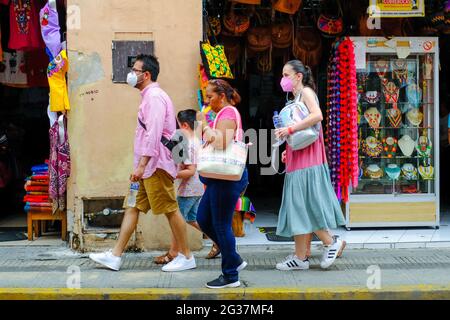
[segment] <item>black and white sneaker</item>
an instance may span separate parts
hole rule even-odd
[[[303,261],[298,258],[298,257],[294,255],[289,255],[291,256],[286,257],[284,261],[277,263],[276,268],[277,269],[281,271],[300,270],[305,270],[309,269],[310,265],[309,260],[307,259]]]
[[[226,278],[222,275],[218,278],[216,279],[207,283],[206,286],[208,288],[213,289],[232,288],[238,287],[241,285],[240,282],[240,281],[231,282],[225,279]]]
[[[339,239],[335,239],[334,243],[332,245],[328,246],[324,246],[324,251],[322,259],[320,264],[322,269],[326,269],[330,267],[335,261],[338,255],[338,253],[342,251],[344,246],[345,246],[344,242]]]
[[[341,257],[345,248],[347,243],[346,242],[345,240],[342,240],[342,244],[343,243],[341,248],[337,255],[337,259]],[[340,236],[335,235],[334,234],[333,239],[335,243],[336,241],[339,237]]]

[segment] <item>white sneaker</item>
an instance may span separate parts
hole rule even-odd
[[[332,245],[328,246],[324,246],[324,251],[320,266],[321,266],[322,269],[326,269],[330,267],[335,261],[340,251],[344,250],[343,249],[344,244],[342,240],[338,239],[336,239]]]
[[[276,265],[276,269],[281,270],[279,271],[300,270],[308,270],[310,265],[309,260],[307,259],[303,261],[298,258],[297,256],[293,255],[289,255],[289,256],[285,258],[285,260],[281,262]]]
[[[175,258],[170,262],[164,266],[162,267],[162,271],[167,272],[174,272],[183,271],[196,268],[196,264],[194,256],[193,256],[189,259],[186,258],[183,254],[179,253],[176,258]]]
[[[111,250],[101,253],[93,253],[89,255],[89,258],[94,261],[110,269],[115,271],[119,271],[120,267],[121,267],[122,261],[121,257],[114,256],[112,253],[112,250]]]
[[[244,261],[238,266],[237,271],[239,272],[245,269],[248,265],[249,264],[245,261]]]

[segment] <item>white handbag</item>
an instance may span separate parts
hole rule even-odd
[[[222,180],[235,181],[240,181],[244,172],[246,165],[248,153],[248,145],[238,139],[240,133],[242,137],[241,123],[240,116],[235,107],[228,107],[221,110],[215,120],[213,128],[216,128],[219,117],[221,112],[228,108],[232,108],[236,114],[237,124],[237,128],[235,136],[233,140],[226,149],[222,150],[216,149],[211,144],[201,147],[198,154],[197,170],[202,177]]]
[[[283,125],[286,127],[293,125],[309,116],[310,112],[306,105],[301,101],[301,94],[300,93],[296,99],[293,102],[289,103],[284,107],[280,113]],[[319,137],[321,124],[320,123],[303,130],[297,132],[287,137],[287,142],[293,150],[300,150],[305,148],[309,146],[315,142]]]

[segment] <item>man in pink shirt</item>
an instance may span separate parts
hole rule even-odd
[[[162,138],[170,140],[176,129],[176,120],[172,101],[156,82],[159,74],[159,62],[154,56],[146,55],[139,55],[127,79],[129,85],[140,90],[142,98],[138,114],[134,145],[134,171],[130,178],[131,182],[139,182],[140,185],[135,205],[126,209],[118,241],[113,250],[107,252],[89,255],[91,259],[113,270],[119,271],[122,261],[121,257],[132,234],[135,230],[138,222],[139,211],[146,213],[151,209],[153,214],[157,215],[164,214],[168,219],[175,241],[178,245],[178,256],[163,267],[163,271],[172,272],[192,269],[196,267],[195,259],[188,248],[187,240],[186,223],[180,212],[176,198],[174,183],[177,173],[177,167],[168,148],[161,142]]]

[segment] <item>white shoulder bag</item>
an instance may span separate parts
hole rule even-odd
[[[241,121],[240,115],[235,107],[228,107],[221,110],[217,116],[213,128],[215,129],[221,112],[228,108],[232,108],[236,114],[237,124],[237,129],[233,141],[223,150],[217,149],[216,150],[212,144],[205,145],[200,148],[198,157],[197,169],[201,177],[223,180],[236,181],[240,181],[246,166],[248,151],[248,145],[241,141],[242,138]]]
[[[284,107],[280,113],[280,117],[284,126],[288,127],[298,122],[303,120],[309,116],[310,112],[307,107],[301,100],[302,95],[300,93],[293,102],[289,103]],[[300,150],[305,148],[309,146],[315,142],[319,137],[321,124],[319,122],[318,124],[297,132],[287,137],[287,142],[293,150]]]
[[[284,127],[288,127],[304,119],[309,116],[310,112],[306,105],[301,100],[302,96],[300,93],[295,100],[288,102],[284,108],[281,111],[279,115],[282,123]],[[294,150],[299,150],[304,149],[318,140],[320,133],[321,124],[319,123],[306,129],[296,132],[288,137],[286,140],[289,146]],[[272,166],[275,171],[280,174],[282,174],[286,171],[279,172],[277,168],[276,161],[277,150],[284,142],[280,143],[273,144],[272,155]],[[316,97],[317,103],[318,101],[317,95]]]

